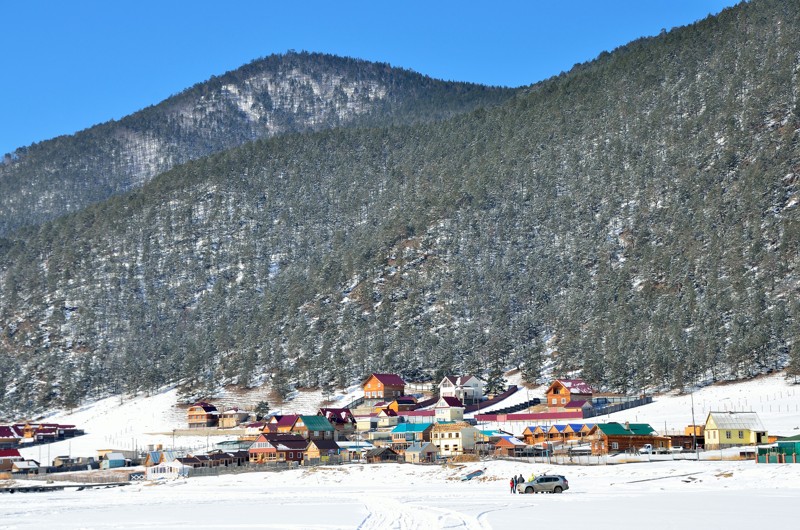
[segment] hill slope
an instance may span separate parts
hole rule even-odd
[[[0,237],[20,227],[38,224],[140,186],[156,175],[176,165],[257,139],[287,133],[369,123],[402,123],[437,120],[484,105],[494,104],[509,98],[515,91],[471,84],[440,81],[409,71],[383,64],[319,54],[293,53],[270,56],[199,84],[161,103],[119,120],[98,125],[73,135],[60,137],[19,149],[0,163]]]
[[[507,367],[520,367],[528,380],[536,380],[543,363],[552,362],[557,375],[579,371],[597,387],[624,390],[683,387],[695,380],[746,377],[787,365],[800,370],[798,163],[800,40],[800,5],[765,0],[744,4],[689,27],[633,43],[535,87],[501,106],[437,123],[329,131],[263,140],[174,168],[139,189],[0,243],[0,362],[9,368],[0,374],[5,409],[32,410],[54,401],[72,404],[88,393],[154,387],[181,379],[190,393],[205,393],[225,383],[254,384],[264,374],[277,393],[285,394],[290,386],[343,386],[371,371],[397,371],[418,380],[453,372],[484,373],[493,385]]]

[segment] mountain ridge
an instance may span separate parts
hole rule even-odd
[[[0,241],[0,360],[11,369],[1,375],[5,410],[34,410],[52,402],[69,403],[89,393],[155,388],[167,381],[181,381],[187,393],[208,394],[225,383],[248,386],[264,379],[281,396],[293,387],[341,387],[371,371],[397,371],[418,381],[448,373],[477,373],[498,384],[505,369],[517,367],[533,383],[546,363],[557,375],[579,373],[598,388],[626,391],[683,388],[698,380],[743,378],[783,368],[800,373],[798,160],[800,37],[784,28],[800,25],[800,9],[775,1],[764,0],[738,6],[697,24],[629,45],[565,75],[545,81],[497,107],[477,109],[442,122],[329,130],[263,139],[173,168],[134,191]],[[57,367],[57,377],[48,377],[44,367]]]

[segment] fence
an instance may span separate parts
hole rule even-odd
[[[653,399],[650,395],[645,397],[631,400],[620,403],[613,404],[602,407],[597,407],[584,411],[584,419],[605,415],[640,406],[647,404],[652,403]]]

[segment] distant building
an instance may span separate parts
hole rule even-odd
[[[471,375],[464,375],[462,376],[445,376],[438,386],[440,397],[453,397],[458,399],[466,405],[470,405],[480,402],[484,395],[484,382],[480,379]]]
[[[550,384],[546,392],[547,398],[547,404],[550,409],[581,409],[585,406],[587,401],[591,405],[593,391],[592,387],[581,379],[559,379]]]
[[[395,374],[385,374],[373,373],[364,381],[363,385],[365,401],[391,401],[397,398],[405,395],[405,381],[399,376]]]
[[[756,445],[769,442],[767,432],[756,412],[725,412],[709,412],[705,425],[705,449],[718,449],[737,446]]]
[[[214,427],[218,425],[219,413],[215,406],[206,402],[198,402],[187,409],[187,420],[189,428],[201,428]]]

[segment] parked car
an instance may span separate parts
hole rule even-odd
[[[517,485],[517,493],[561,493],[569,488],[568,480],[564,476],[558,475],[543,475],[536,478],[532,481],[522,483]]]

